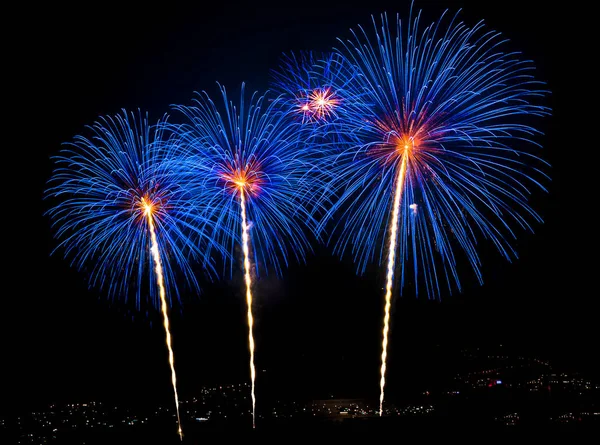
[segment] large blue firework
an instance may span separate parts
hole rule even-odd
[[[191,106],[174,106],[183,116],[186,122],[180,125],[172,125],[174,144],[180,148],[180,155],[173,159],[177,166],[182,182],[188,191],[213,212],[204,213],[201,219],[210,218],[214,223],[214,230],[208,234],[216,245],[233,253],[241,241],[240,184],[245,184],[245,197],[250,228],[250,236],[257,272],[273,269],[280,274],[291,258],[301,261],[312,248],[308,238],[317,224],[310,209],[311,195],[316,189],[312,173],[316,168],[307,145],[299,143],[299,123],[291,119],[287,113],[281,111],[281,98],[253,93],[249,101],[242,83],[239,103],[235,104],[228,99],[225,87],[220,87],[221,99],[217,105],[205,91],[196,95]],[[239,254],[226,258],[225,266],[231,276],[233,263],[229,258],[239,258]]]
[[[331,188],[336,190],[337,201],[328,214],[338,254],[350,253],[356,261],[358,271],[363,273],[368,262],[382,262],[387,244],[383,242],[392,217],[392,208],[400,170],[406,155],[406,171],[398,222],[398,260],[402,287],[409,279],[417,288],[424,286],[429,298],[439,298],[442,282],[459,289],[458,258],[461,250],[481,283],[482,278],[477,243],[486,238],[509,260],[517,255],[510,243],[516,235],[515,227],[531,230],[531,222],[542,220],[528,203],[532,189],[543,188],[545,163],[536,156],[536,119],[550,113],[539,101],[546,94],[543,83],[534,80],[532,62],[507,49],[506,39],[498,32],[486,30],[482,22],[470,28],[456,16],[443,16],[422,29],[420,12],[410,18],[406,23],[382,15],[380,21],[373,18],[373,30],[359,28],[334,51],[346,60],[332,85],[341,96],[351,98],[340,109],[332,130],[342,134],[342,152],[326,158]]]
[[[159,303],[153,259],[150,251],[151,237],[143,203],[151,203],[159,251],[162,261],[165,284],[179,297],[174,281],[176,273],[181,274],[193,288],[198,288],[197,281],[189,263],[190,256],[201,260],[209,273],[212,266],[206,252],[199,248],[208,244],[204,232],[209,221],[198,222],[196,215],[190,216],[189,193],[179,185],[177,172],[168,161],[173,147],[163,141],[164,118],[151,126],[147,116],[139,112],[130,114],[123,110],[121,114],[99,118],[93,125],[86,127],[86,133],[75,137],[55,158],[56,167],[45,195],[55,203],[48,213],[60,242],[59,247],[78,269],[85,270],[89,275],[91,285],[105,289],[111,297],[126,300],[133,294],[138,308],[146,301],[143,297],[150,296],[147,302],[157,307]]]

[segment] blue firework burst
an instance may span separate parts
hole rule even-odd
[[[338,93],[334,85],[339,86],[335,79],[341,71],[343,58],[334,53],[319,53],[307,51],[296,53],[283,54],[278,69],[271,71],[271,89],[282,97],[281,104],[291,115],[305,123],[311,123],[313,128],[320,124],[325,123],[336,117],[339,107],[343,106],[344,100]]]
[[[281,98],[255,94],[248,99],[242,84],[239,103],[234,103],[228,99],[225,87],[220,87],[221,97],[217,104],[204,92],[197,95],[191,106],[175,106],[186,121],[182,125],[170,125],[180,153],[174,160],[185,188],[211,211],[202,214],[201,219],[210,218],[215,228],[208,234],[217,245],[232,253],[241,242],[240,185],[244,186],[248,217],[251,225],[250,238],[258,272],[273,269],[280,274],[291,258],[301,261],[311,249],[309,234],[316,229],[317,223],[311,210],[311,193],[315,192],[316,168],[308,146],[299,142],[299,124],[281,110]],[[235,255],[225,258],[231,275],[233,262],[229,260],[240,256]]]
[[[198,284],[189,262],[191,256],[199,259],[210,274],[213,263],[202,246],[209,245],[205,233],[210,221],[198,222],[197,216],[190,216],[189,193],[179,185],[177,172],[170,163],[172,145],[164,142],[164,117],[154,125],[150,124],[147,116],[139,112],[130,114],[123,110],[121,114],[99,118],[93,125],[86,127],[86,131],[67,144],[55,158],[56,167],[45,195],[55,203],[48,212],[60,243],[57,249],[62,249],[73,265],[89,274],[90,284],[105,289],[111,297],[126,300],[133,294],[138,308],[148,295],[148,303],[158,306],[155,271],[150,250],[151,237],[143,207],[147,203],[152,205],[158,245],[163,264],[165,284],[179,297],[174,281],[177,270],[197,290]]]
[[[534,126],[537,118],[549,114],[549,109],[539,104],[546,94],[543,83],[535,80],[533,63],[516,52],[508,51],[505,38],[498,32],[487,30],[481,22],[470,28],[455,16],[443,15],[440,20],[422,28],[420,11],[406,22],[383,15],[379,21],[373,18],[373,29],[359,28],[334,51],[344,60],[332,86],[346,101],[334,123],[326,130],[341,134],[341,151],[325,158],[330,189],[335,192],[335,202],[322,225],[332,227],[336,253],[353,255],[360,273],[370,261],[381,262],[385,249],[384,238],[390,223],[395,189],[403,158],[407,158],[398,226],[398,260],[402,285],[409,279],[419,288],[424,285],[428,297],[439,297],[444,280],[451,289],[460,285],[457,269],[459,252],[463,252],[478,279],[482,280],[476,244],[483,238],[491,241],[505,258],[515,258],[516,252],[510,245],[516,234],[515,227],[531,230],[531,222],[542,220],[529,204],[531,190],[544,187],[546,164],[535,154],[539,146],[535,139],[541,133]]]

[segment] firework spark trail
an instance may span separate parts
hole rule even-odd
[[[251,279],[250,271],[249,248],[249,238],[246,211],[244,190],[243,186],[240,186],[240,201],[242,221],[242,236],[244,259],[244,275],[246,287],[247,312],[248,324],[248,339],[250,355],[251,389],[252,408],[253,428],[255,428],[255,405],[256,401],[255,396],[255,374],[256,376],[254,361],[254,348],[253,325]]]
[[[400,210],[400,206],[406,172],[406,168],[408,156],[406,150],[402,157],[400,169],[398,176],[394,200],[389,246],[386,286],[384,317],[384,325],[382,335],[383,339],[382,342],[380,392],[380,406],[379,415],[382,416],[383,412],[383,407],[385,380],[385,376],[387,365],[387,353],[390,313],[392,292],[395,261],[397,240],[398,224]]]
[[[163,317],[163,321],[166,334],[166,343],[169,354],[169,362],[171,370],[171,377],[174,393],[178,425],[178,431],[181,441],[183,435],[182,431],[179,408],[179,403],[176,382],[176,374],[174,364],[174,355],[171,343],[171,336],[167,311],[166,293],[165,289],[161,262],[152,213],[152,205],[148,203],[143,198],[142,203],[144,207],[150,229],[151,239],[151,251],[154,259],[161,304],[161,309]]]

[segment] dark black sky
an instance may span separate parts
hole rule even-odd
[[[15,117],[25,125],[14,141],[15,165],[4,166],[19,177],[7,190],[6,197],[19,210],[5,210],[9,232],[9,267],[3,294],[4,371],[9,371],[4,384],[18,391],[18,405],[28,407],[44,401],[113,397],[125,400],[171,396],[162,329],[156,315],[134,314],[121,304],[108,302],[98,290],[87,289],[85,276],[72,269],[60,255],[49,256],[54,245],[41,193],[51,172],[50,155],[100,115],[138,107],[156,117],[168,111],[171,103],[188,103],[194,90],[215,91],[216,80],[231,88],[246,80],[251,90],[267,88],[269,69],[276,67],[280,53],[293,50],[326,50],[357,23],[368,23],[369,15],[383,12],[408,14],[409,2],[368,2],[356,6],[329,3],[283,2],[273,5],[250,2],[242,7],[215,1],[213,5],[180,6],[168,1],[155,10],[147,5],[134,9],[99,4],[80,10],[54,4],[24,13],[21,32],[14,34],[15,64],[23,74],[16,85],[26,109]],[[534,235],[521,233],[518,244],[521,258],[512,265],[483,250],[485,286],[480,287],[466,275],[464,292],[433,303],[407,295],[395,303],[390,372],[402,375],[423,371],[423,359],[432,345],[504,344],[552,358],[563,365],[599,375],[594,356],[597,302],[594,296],[591,264],[583,255],[592,238],[575,195],[577,176],[569,157],[564,155],[564,128],[573,128],[574,117],[566,102],[569,92],[567,67],[557,48],[565,45],[564,35],[555,28],[559,15],[545,2],[422,1],[417,3],[433,20],[446,8],[464,8],[464,20],[472,25],[480,19],[502,32],[538,66],[538,78],[547,81],[553,93],[548,102],[555,112],[545,123],[544,155],[552,164],[549,194],[535,196],[535,205],[545,220]],[[333,258],[323,247],[303,265],[292,266],[281,281],[271,278],[259,285],[257,293],[257,362],[261,379],[301,389],[299,382],[350,396],[366,388],[376,397],[383,274],[374,267],[363,277],[355,277],[350,263]],[[183,397],[208,382],[247,381],[246,333],[240,280],[206,285],[204,295],[172,315],[176,358]],[[1,397],[5,406],[16,402],[14,397]]]

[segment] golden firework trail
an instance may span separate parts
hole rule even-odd
[[[386,368],[389,325],[392,292],[396,253],[398,225],[400,206],[404,185],[408,155],[408,145],[405,145],[400,168],[396,183],[396,189],[394,199],[389,245],[386,285],[384,317],[384,325],[382,335],[381,373],[380,386],[380,406],[379,415],[382,416],[383,412],[383,406]]]
[[[246,210],[244,189],[243,185],[239,185],[242,222],[242,239],[244,258],[244,275],[246,287],[247,314],[249,331],[248,336],[248,340],[250,355],[251,389],[253,429],[255,426],[255,377],[256,375],[254,361],[254,351],[255,347],[253,333],[252,295],[251,286],[252,284],[250,270],[249,247],[249,237]]]
[[[161,303],[161,309],[163,317],[163,323],[166,334],[166,343],[169,354],[169,362],[171,370],[171,377],[175,400],[178,425],[178,432],[181,441],[183,435],[180,418],[178,394],[176,384],[176,374],[174,364],[174,354],[172,349],[171,340],[170,326],[167,310],[166,294],[161,261],[155,230],[153,215],[153,205],[142,198],[142,202],[149,225],[151,237],[151,250],[154,261]]]

